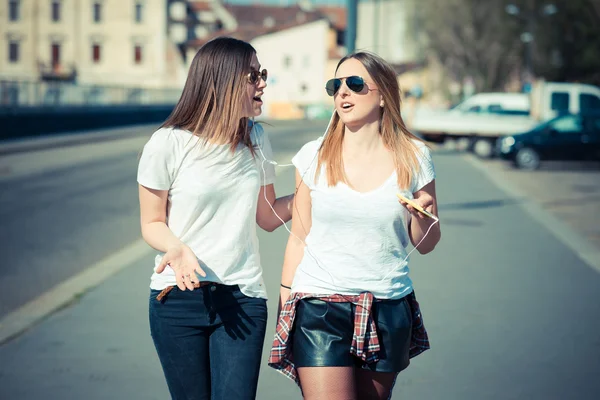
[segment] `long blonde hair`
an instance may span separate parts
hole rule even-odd
[[[341,59],[337,65],[336,70],[348,59],[356,59],[362,63],[377,86],[383,98],[384,104],[380,118],[380,132],[384,145],[393,152],[398,186],[403,189],[409,188],[413,175],[421,169],[417,155],[420,151],[414,141],[422,141],[407,129],[402,118],[400,110],[400,90],[395,72],[389,64],[376,54],[361,51],[348,55]],[[349,184],[344,171],[342,156],[342,146],[344,135],[344,125],[336,112],[326,133],[319,154],[315,178],[317,179],[322,166],[325,166],[328,185],[335,186],[339,181]]]
[[[201,47],[196,54],[191,64],[181,97],[168,119],[163,123],[162,127],[173,127],[190,130],[196,136],[207,142],[222,144],[229,144],[232,152],[242,143],[254,154],[250,133],[248,119],[244,114],[244,110],[247,82],[246,77],[250,70],[251,57],[257,52],[249,43],[237,39],[226,37],[221,37],[210,41]]]

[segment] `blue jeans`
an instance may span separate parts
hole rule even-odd
[[[156,298],[160,291],[151,289],[149,305],[149,317],[151,333],[163,370],[172,399],[178,400],[225,399],[255,399],[267,319],[267,308],[265,299],[247,297],[240,291],[238,286],[229,286],[217,284],[211,284],[192,291],[182,291],[175,287],[160,301]]]

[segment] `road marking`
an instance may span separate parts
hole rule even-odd
[[[14,338],[39,322],[49,315],[67,305],[82,294],[97,286],[121,270],[143,257],[151,254],[153,250],[141,239],[139,239],[117,252],[86,268],[82,272],[63,282],[4,317],[0,321],[0,345]]]
[[[86,268],[82,272],[63,282],[0,319],[0,345],[18,336],[50,315],[72,302],[79,296],[99,285],[116,273],[146,256],[150,255],[154,251],[141,238],[121,250]],[[294,154],[285,152],[282,157],[278,157],[282,164],[289,164]],[[295,168],[292,166],[282,167],[276,166],[276,177],[284,172],[286,168]]]
[[[496,186],[515,197],[526,199],[526,201],[517,203],[526,211],[563,243],[569,248],[583,261],[593,269],[600,272],[600,250],[572,228],[549,212],[543,209],[541,205],[530,199],[522,192],[499,175],[494,173],[472,154],[464,154],[462,158],[487,175]]]
[[[145,124],[141,125],[133,125],[121,126],[96,130],[73,131],[69,133],[56,134],[48,134],[37,137],[26,137],[15,140],[4,140],[0,141],[0,155],[6,155],[27,152],[50,150],[48,149],[77,146],[86,144],[111,141],[125,139],[133,137],[145,137],[149,139],[151,133],[157,129],[157,124]]]

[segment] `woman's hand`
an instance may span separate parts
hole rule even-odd
[[[435,215],[434,210],[434,198],[428,193],[423,191],[419,193],[418,197],[413,198],[412,201],[430,213]],[[411,215],[418,218],[423,219],[430,218],[425,215],[414,207],[401,199],[397,200],[408,210]]]
[[[206,274],[202,269],[199,264],[196,256],[190,248],[184,244],[182,244],[169,248],[163,257],[160,263],[156,269],[156,273],[162,273],[168,264],[174,271],[178,288],[183,291],[187,289],[192,290],[194,289],[194,283],[199,282],[197,274],[206,278]]]
[[[413,194],[414,198],[412,202],[421,207],[426,211],[430,213],[433,217],[428,217],[402,199],[399,195],[400,203],[416,218],[412,218],[407,230],[412,243],[421,254],[427,254],[433,250],[441,238],[441,233],[438,213],[437,200],[435,186],[435,180],[433,180]]]

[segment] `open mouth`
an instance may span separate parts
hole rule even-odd
[[[342,109],[347,110],[349,110],[353,108],[354,104],[347,102],[343,102],[341,105]]]
[[[253,99],[254,101],[262,104],[262,101],[261,96],[257,96],[253,97]]]

